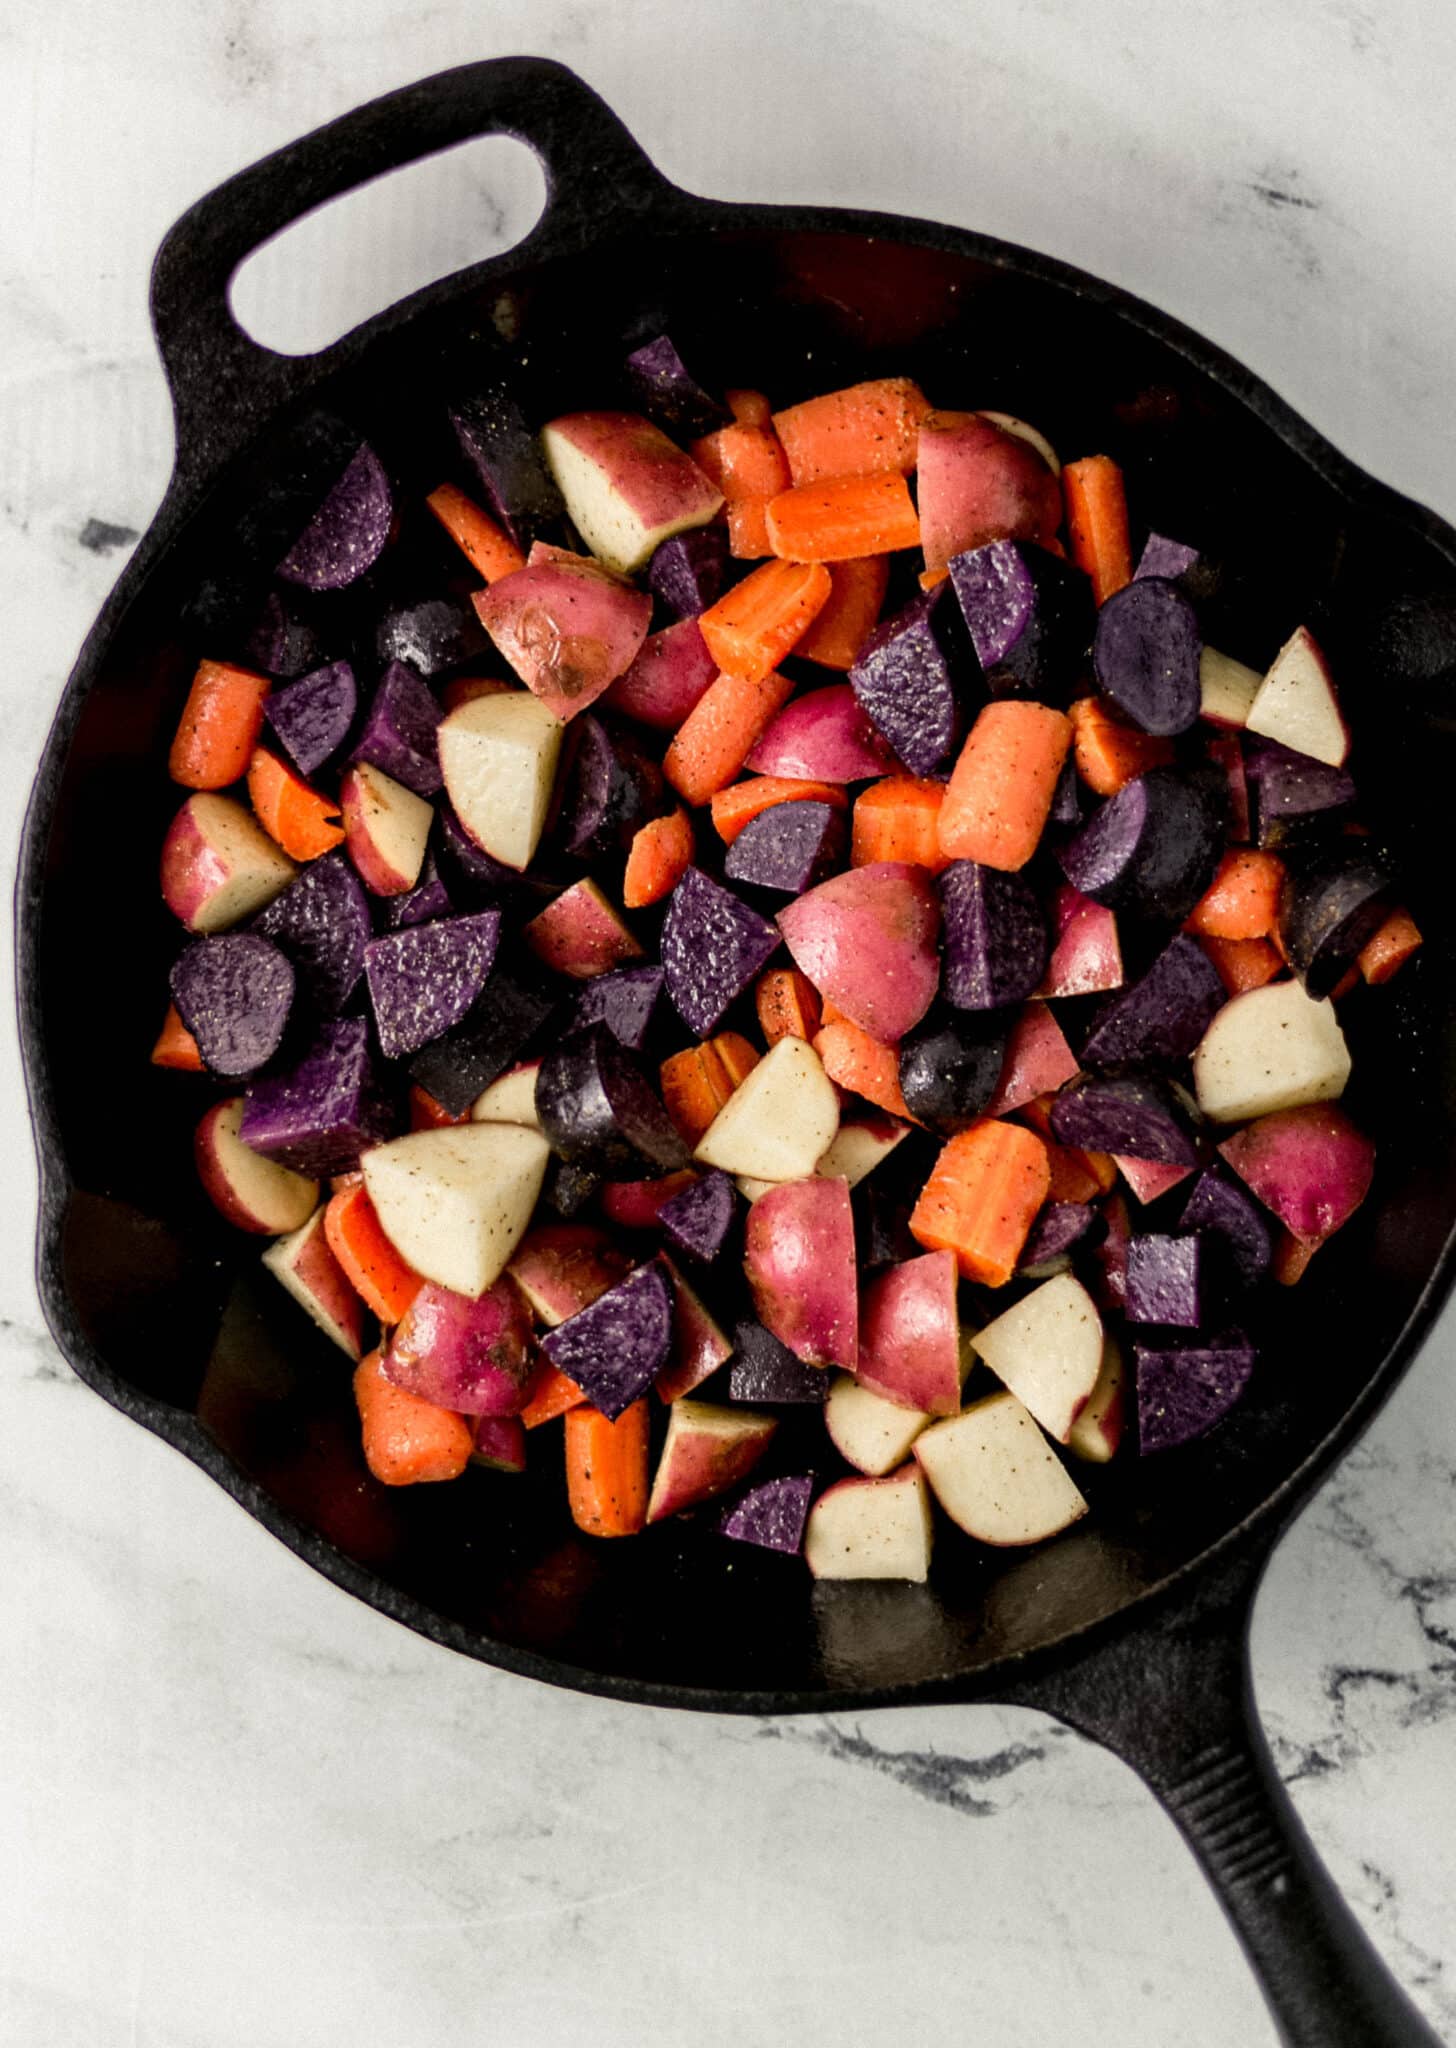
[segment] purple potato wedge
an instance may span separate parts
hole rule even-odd
[[[956,861],[940,877],[944,940],[944,958],[941,982],[944,999],[958,1010],[983,1011],[1014,1005],[1030,998],[1045,976],[1049,952],[1048,928],[1034,889],[1022,874],[1002,871],[970,861]]]
[[[725,1537],[789,1555],[799,1555],[815,1485],[812,1475],[773,1478],[752,1488],[724,1513],[718,1531]]]
[[[1176,1448],[1203,1436],[1234,1407],[1246,1389],[1256,1361],[1256,1349],[1242,1331],[1235,1329],[1216,1337],[1185,1342],[1138,1343],[1132,1347],[1140,1455]]]
[[[170,971],[171,996],[209,1071],[228,1078],[246,1077],[265,1065],[278,1050],[287,1026],[295,992],[295,970],[285,954],[267,940],[252,933],[232,932],[200,939],[183,952]]]
[[[353,669],[347,661],[337,661],[303,676],[286,687],[268,694],[263,713],[279,742],[300,775],[310,778],[342,748],[354,723],[358,707],[358,691]]]
[[[554,1366],[577,1384],[601,1414],[613,1421],[645,1393],[669,1357],[672,1343],[673,1290],[663,1263],[655,1258],[629,1274],[627,1278],[542,1337],[539,1346]]]
[[[958,1011],[939,1004],[900,1042],[898,1073],[901,1094],[912,1117],[939,1136],[951,1137],[966,1129],[984,1114],[998,1087],[1010,1034],[1010,1021],[1003,1013]]]
[[[659,967],[647,965],[611,970],[584,983],[574,1001],[568,1028],[574,1032],[602,1022],[622,1046],[639,1053],[645,1044],[652,1025],[663,986],[663,972]]]
[[[1223,803],[1210,780],[1159,767],[1133,779],[1100,806],[1080,832],[1057,848],[1057,858],[1068,881],[1083,895],[1153,924],[1180,926],[1213,879],[1224,845]]]
[[[499,911],[491,910],[414,926],[374,939],[365,951],[365,973],[381,1051],[390,1059],[404,1058],[459,1023],[482,992],[499,944],[501,917]]]
[[[369,900],[346,854],[339,849],[309,863],[295,880],[253,920],[251,930],[276,945],[292,963],[297,975],[300,1001],[322,1018],[340,1013],[349,1000],[363,975],[365,949],[372,935]]]
[[[290,596],[275,589],[268,592],[243,644],[246,664],[280,680],[301,679],[319,666],[322,648],[315,626],[295,606]],[[264,708],[270,711],[274,699]]]
[[[710,1264],[720,1255],[732,1232],[739,1210],[739,1195],[731,1176],[715,1169],[690,1183],[663,1205],[658,1215],[658,1223],[671,1246],[703,1264]]]
[[[1278,915],[1279,936],[1291,969],[1316,1001],[1331,994],[1391,911],[1396,883],[1395,869],[1369,839],[1357,838],[1288,853]]]
[[[1079,1058],[1085,1066],[1103,1068],[1134,1064],[1173,1064],[1189,1057],[1229,995],[1221,976],[1196,940],[1181,932],[1167,945],[1139,979],[1107,1000],[1082,1046]]]
[[[379,558],[389,537],[394,511],[393,494],[381,461],[368,445],[362,443],[304,530],[300,533],[275,569],[279,578],[318,592],[340,590],[360,579]]]
[[[707,434],[729,423],[732,416],[693,376],[672,340],[663,333],[627,355],[624,367],[636,407],[673,440],[685,442]]]
[[[989,695],[1031,697],[1053,704],[1066,704],[1075,693],[1094,628],[1094,612],[1086,578],[1076,568],[1030,542],[999,539],[951,558],[948,574]]]
[[[443,786],[436,736],[442,713],[433,693],[416,671],[397,659],[388,665],[370,704],[362,731],[353,751],[353,758],[371,763],[421,797],[430,797]]]
[[[293,1068],[255,1081],[247,1089],[239,1132],[241,1141],[268,1158],[316,1180],[354,1170],[362,1151],[394,1134],[394,1111],[379,1085],[369,1047],[367,1022],[361,1017],[333,1020]]]
[[[537,438],[503,380],[483,382],[469,395],[454,400],[448,408],[451,425],[489,510],[524,554],[536,539],[559,540],[565,536],[565,504],[541,454]]]
[[[647,585],[660,604],[678,620],[695,617],[715,603],[727,587],[730,563],[726,527],[716,524],[690,530],[662,542],[653,553],[646,572]]]
[[[1343,769],[1335,768],[1261,737],[1244,737],[1244,772],[1252,801],[1254,841],[1261,848],[1279,848],[1329,828],[1338,828],[1353,809],[1358,795],[1353,780]]]
[[[663,789],[660,771],[636,741],[588,710],[571,721],[566,758],[559,780],[559,806],[552,830],[552,843],[571,859],[595,860],[626,849]]]
[[[1210,1167],[1197,1177],[1177,1222],[1180,1232],[1197,1231],[1220,1239],[1225,1249],[1227,1266],[1240,1285],[1251,1288],[1263,1281],[1271,1269],[1274,1243],[1265,1210],[1246,1189]]]
[[[1192,1168],[1198,1164],[1198,1152],[1192,1132],[1197,1113],[1182,1091],[1160,1078],[1146,1073],[1117,1076],[1083,1075],[1070,1083],[1055,1097],[1050,1114],[1053,1135],[1060,1144]]]
[[[1062,1260],[1073,1247],[1087,1239],[1100,1220],[1097,1209],[1091,1203],[1046,1202],[1034,1220],[1023,1247],[1017,1270],[1018,1277],[1043,1278],[1040,1269],[1053,1261]]]
[[[1207,1323],[1218,1296],[1218,1276],[1210,1269],[1217,1265],[1215,1244],[1200,1232],[1174,1234],[1152,1233],[1132,1237],[1127,1250],[1125,1313],[1130,1323],[1198,1329]]]
[[[556,999],[526,972],[495,964],[479,996],[458,1024],[417,1051],[410,1060],[409,1074],[453,1116],[461,1116],[490,1084],[515,1063],[556,1009]]]
[[[1153,578],[1176,583],[1196,567],[1202,557],[1197,549],[1158,533],[1149,533],[1134,573],[1134,580]]]
[[[728,890],[695,867],[689,868],[670,896],[661,934],[660,954],[668,996],[685,1024],[699,1039],[709,1037],[730,1005],[750,987],[780,944],[780,932]]]
[[[386,930],[397,931],[452,915],[455,907],[445,884],[440,876],[432,854],[427,854],[419,881],[414,889],[399,896],[379,899],[379,915]]]
[[[471,605],[443,596],[430,596],[410,604],[394,606],[384,612],[377,622],[374,639],[375,651],[381,662],[406,664],[425,678],[440,675],[489,653],[491,642]]]
[[[538,1119],[548,1143],[562,1159],[612,1179],[633,1179],[670,1172],[689,1164],[689,1152],[661,1101],[632,1054],[620,1044],[604,1024],[599,1023],[547,1049],[538,1071],[535,1099]]]
[[[860,707],[906,769],[916,776],[928,776],[950,763],[967,729],[969,704],[985,697],[978,666],[954,591],[944,583],[874,629],[849,671],[849,682]]]
[[[1100,691],[1142,731],[1155,736],[1173,736],[1189,730],[1198,719],[1201,703],[1200,665],[1201,639],[1194,609],[1177,585],[1163,578],[1143,576],[1108,596],[1098,611],[1093,647],[1093,666]]]
[[[724,862],[724,879],[797,897],[843,866],[847,843],[847,828],[843,810],[819,801],[789,800],[757,813],[730,844]]]
[[[821,1405],[826,1401],[832,1376],[822,1368],[804,1363],[757,1320],[744,1319],[735,1324],[734,1355],[729,1367],[728,1400],[733,1403],[776,1405]]]

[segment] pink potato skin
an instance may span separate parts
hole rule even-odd
[[[1218,1147],[1223,1159],[1301,1244],[1313,1250],[1340,1229],[1364,1200],[1373,1179],[1375,1148],[1342,1110],[1330,1102],[1277,1111],[1248,1125]]]
[[[853,1222],[848,1184],[842,1180],[815,1178],[777,1185],[752,1204],[747,1219],[744,1266],[760,1321],[804,1363],[854,1372],[858,1359],[858,1297]]]
[[[525,1427],[519,1416],[492,1416],[480,1415],[472,1418],[473,1447],[470,1460],[489,1469],[519,1473],[526,1469],[527,1455]]]
[[[954,555],[1001,538],[1030,541],[1045,547],[1053,542],[1063,514],[1059,483],[1035,448],[974,413],[940,412],[929,415],[919,429],[917,456],[917,500],[926,568],[943,568]]]
[[[1194,1168],[1121,1155],[1110,1155],[1131,1191],[1140,1203],[1148,1204],[1193,1174]]]
[[[202,831],[195,812],[195,800],[190,798],[180,807],[164,839],[161,857],[161,889],[166,906],[190,929],[195,929],[194,919],[201,908],[230,879],[227,864]]]
[[[365,783],[358,769],[351,767],[341,779],[339,802],[348,855],[360,878],[372,893],[386,896],[408,893],[419,877],[404,874],[387,858],[369,828],[369,807],[364,793]]]
[[[364,1307],[328,1245],[323,1228],[323,1212],[320,1208],[292,1255],[291,1270],[296,1280],[318,1305],[322,1312],[347,1340],[346,1348],[356,1360],[362,1355]]]
[[[633,663],[645,639],[652,609],[650,596],[603,573],[598,566],[570,560],[545,562],[522,569],[473,594],[474,606],[495,647],[525,684],[559,720],[566,721],[595,701]]]
[[[240,1101],[241,1097],[231,1097],[213,1104],[199,1121],[194,1136],[194,1160],[199,1179],[205,1192],[224,1218],[236,1227],[253,1234],[274,1235],[273,1225],[253,1214],[240,1199],[225,1164],[227,1135],[218,1130],[222,1117]]]
[[[795,963],[823,997],[834,1003],[849,1019],[882,1044],[894,1044],[918,1023],[932,1004],[939,982],[940,903],[927,871],[905,862],[876,862],[837,875],[805,893],[778,914],[777,923]]]
[[[718,672],[695,618],[686,618],[648,637],[631,666],[610,685],[603,698],[604,705],[654,729],[675,732],[699,702]]]
[[[535,1227],[523,1240],[506,1269],[544,1324],[555,1327],[587,1307],[625,1278],[631,1263],[625,1254],[612,1246],[605,1233],[589,1225],[563,1224]]]
[[[680,1431],[667,1453],[671,1460],[655,1475],[648,1521],[656,1521],[723,1494],[741,1482],[757,1464],[777,1428],[777,1418],[760,1417],[752,1430],[730,1440],[707,1432]]]
[[[642,949],[609,905],[605,904],[584,881],[568,888],[524,927],[523,935],[528,945],[548,967],[580,981],[593,978],[631,959],[641,958]]]
[[[1057,889],[1053,913],[1057,936],[1039,994],[1046,999],[1114,990],[1123,987],[1124,973],[1114,912],[1064,884]]]
[[[986,1117],[1000,1117],[1044,1094],[1054,1093],[1081,1071],[1060,1027],[1045,1002],[1029,1001],[1013,1027],[997,1090],[985,1112]]]
[[[673,1282],[672,1356],[656,1377],[655,1391],[666,1405],[691,1393],[732,1356],[732,1345],[705,1305],[671,1260],[662,1255]]]
[[[846,783],[898,772],[898,762],[860,706],[849,684],[831,684],[795,699],[774,717],[744,764],[752,772],[796,779]]]
[[[957,1305],[957,1263],[954,1253],[939,1250],[894,1266],[870,1282],[861,1301],[857,1380],[896,1404],[936,1416],[958,1414],[961,1400],[960,1344]]]
[[[722,504],[722,494],[693,460],[650,421],[635,413],[606,410],[580,412],[558,417],[549,423],[550,434],[567,442],[596,468],[616,495],[645,529],[683,518],[710,518]]]
[[[501,1280],[476,1301],[428,1281],[424,1284],[397,1326],[384,1359],[384,1372],[393,1382],[415,1395],[461,1414],[496,1417],[516,1415],[525,1404],[537,1361],[531,1346],[531,1325],[523,1298],[509,1280]]]

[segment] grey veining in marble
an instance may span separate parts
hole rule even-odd
[[[925,1710],[768,1725],[636,1711],[529,1686],[422,1643],[320,1582],[188,1465],[81,1389],[42,1334],[29,1276],[33,1190],[14,1047],[4,1039],[0,1220],[0,2041],[23,2048],[588,2048],[988,2044],[1000,2048],[1268,2048],[1275,2037],[1232,1938],[1171,1826],[1120,1765],[1040,1716],[991,1708]],[[680,183],[732,197],[817,199],[960,220],[1055,252],[1147,295],[1247,360],[1359,461],[1452,517],[1456,354],[1456,12],[1434,0],[1196,0],[1160,11],[1129,0],[988,0],[971,10],[928,0],[597,0],[438,0],[406,12],[386,2],[10,0],[0,30],[0,782],[11,854],[33,762],[76,647],[164,489],[171,429],[145,319],[145,274],[160,235],[195,194],[272,146],[390,85],[475,56],[531,49],[576,63]],[[1285,1540],[1258,1608],[1253,1649],[1259,1702],[1297,1805],[1367,1928],[1433,2023],[1456,2037],[1456,1327],[1448,1317],[1377,1424]],[[367,228],[385,295],[509,241],[539,205],[539,174],[485,153],[429,172],[406,204],[377,194]],[[294,271],[259,265],[241,295],[260,330],[320,341],[370,308],[318,223]]]

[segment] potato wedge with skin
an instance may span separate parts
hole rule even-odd
[[[535,1092],[540,1060],[513,1068],[487,1087],[476,1099],[470,1111],[471,1120],[477,1122],[513,1124],[539,1130],[540,1124],[535,1105]]]
[[[959,1416],[932,1425],[916,1441],[913,1452],[939,1504],[957,1525],[980,1541],[996,1548],[1034,1544],[1060,1532],[1087,1513],[1087,1503],[1053,1452],[1027,1409],[1010,1393],[998,1393],[974,1403]]]
[[[839,1129],[839,1097],[813,1047],[791,1036],[777,1042],[737,1086],[697,1145],[694,1156],[698,1162],[758,1181],[789,1182],[811,1176]]]
[[[422,1131],[391,1140],[362,1154],[364,1181],[384,1232],[403,1259],[426,1279],[476,1299],[500,1277],[529,1226],[549,1161],[549,1148],[540,1133],[514,1125],[474,1123]]]
[[[593,553],[613,571],[626,576],[644,568],[658,545],[680,533],[710,523],[723,504],[722,494],[698,465],[656,426],[638,414],[598,410],[564,415],[548,423],[541,432],[542,451],[572,520]]]
[[[1262,681],[1259,672],[1205,644],[1200,653],[1200,716],[1209,723],[1232,729],[1244,727]]]
[[[892,1266],[870,1280],[863,1292],[856,1373],[861,1385],[907,1410],[922,1410],[929,1416],[953,1415],[959,1410],[965,1366],[957,1308],[958,1270],[954,1252],[937,1250]]]
[[[1123,1436],[1127,1409],[1127,1375],[1121,1348],[1112,1336],[1106,1335],[1104,1340],[1101,1366],[1096,1384],[1073,1424],[1067,1440],[1067,1449],[1084,1462],[1104,1463],[1110,1460],[1119,1448]]]
[[[804,1539],[804,1556],[815,1579],[883,1579],[923,1583],[928,1576],[934,1533],[927,1488],[922,1470],[912,1463],[886,1476],[847,1478],[830,1487],[811,1508]]]
[[[1240,1122],[1282,1110],[1339,1098],[1349,1080],[1352,1062],[1332,1001],[1312,999],[1297,981],[1269,983],[1234,997],[1216,1014],[1191,1058],[1198,1106],[1205,1116],[1220,1123]]]
[[[328,1245],[324,1230],[324,1209],[321,1205],[300,1228],[277,1240],[263,1255],[263,1264],[304,1309],[321,1330],[353,1360],[361,1358],[364,1307]]]
[[[1300,626],[1283,646],[1259,686],[1245,719],[1246,730],[1270,739],[1334,768],[1343,767],[1349,751],[1349,732],[1342,715],[1326,659],[1307,627]]]
[[[527,1233],[505,1269],[540,1323],[553,1329],[583,1310],[627,1277],[631,1261],[603,1232],[590,1224],[545,1223]]]
[[[319,1183],[271,1160],[243,1144],[238,1134],[244,1099],[239,1095],[214,1104],[199,1121],[194,1138],[194,1158],[203,1188],[223,1216],[237,1228],[267,1236],[292,1232],[306,1223],[318,1205]]]
[[[224,931],[264,908],[294,880],[298,870],[259,827],[249,811],[229,796],[196,792],[181,805],[164,839],[161,856],[161,891],[168,906],[191,932],[209,934]]]
[[[746,1478],[766,1449],[778,1425],[776,1417],[749,1409],[681,1398],[670,1405],[667,1431],[648,1502],[647,1519],[649,1523],[695,1506],[726,1492]]]
[[[913,1444],[932,1419],[926,1412],[900,1406],[845,1373],[835,1375],[825,1406],[825,1423],[829,1436],[846,1461],[866,1476],[883,1476],[902,1465]]]
[[[1097,1308],[1087,1290],[1069,1273],[1047,1280],[982,1329],[972,1340],[975,1351],[1048,1434],[1064,1444],[1098,1381],[1103,1355],[1103,1327]]]
[[[545,825],[565,728],[539,700],[526,691],[509,691],[469,701],[450,713],[438,728],[437,741],[445,788],[455,812],[470,839],[494,859],[522,871],[535,852]]]
[[[898,1119],[878,1111],[843,1123],[834,1138],[813,1169],[817,1176],[825,1178],[843,1178],[852,1189],[881,1163],[909,1134],[910,1127]]]
[[[798,1358],[813,1366],[835,1365],[852,1372],[858,1359],[858,1276],[849,1190],[845,1181],[812,1177],[776,1186],[751,1205],[745,1229],[744,1267],[760,1322]]]

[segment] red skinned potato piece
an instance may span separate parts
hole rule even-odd
[[[694,617],[686,617],[647,638],[630,666],[610,684],[602,699],[604,705],[653,729],[674,733],[693,710],[719,671]]]
[[[564,722],[588,706],[632,666],[645,640],[651,616],[651,597],[577,561],[555,560],[526,567],[473,594],[475,608],[496,649],[530,690],[555,717]]]
[[[473,1445],[471,1462],[491,1470],[521,1473],[527,1468],[527,1446],[524,1423],[519,1415],[506,1416],[475,1416],[472,1420]]]
[[[548,421],[541,434],[541,447],[572,521],[595,556],[617,575],[632,575],[647,565],[658,546],[683,531],[707,525],[723,506],[723,495],[698,465],[654,424],[637,413],[587,410]]]
[[[324,1206],[320,1206],[300,1228],[276,1240],[263,1255],[263,1263],[321,1330],[352,1359],[358,1361],[362,1352],[364,1307],[327,1243],[324,1228]]]
[[[844,1181],[812,1178],[773,1187],[750,1207],[746,1228],[745,1268],[760,1320],[797,1358],[816,1366],[836,1365],[852,1373],[858,1360],[857,1271],[849,1187]]]
[[[672,1282],[673,1300],[672,1339],[669,1359],[656,1377],[655,1389],[661,1402],[672,1403],[698,1387],[731,1358],[734,1347],[709,1309],[672,1260],[664,1254],[662,1260]]]
[[[796,698],[774,717],[751,751],[744,766],[752,772],[792,779],[847,783],[893,773],[899,764],[861,706],[850,683],[828,685]]]
[[[849,1019],[881,1044],[895,1044],[922,1019],[936,995],[940,972],[939,951],[940,907],[932,878],[922,869],[902,862],[881,862],[859,867],[819,885],[780,912],[776,921],[794,961],[823,998],[835,1004]]]
[[[1122,987],[1125,978],[1115,913],[1063,883],[1056,890],[1052,908],[1053,947],[1039,995],[1051,999],[1109,991]]]
[[[547,1327],[556,1327],[584,1309],[627,1276],[630,1263],[625,1253],[611,1243],[605,1232],[589,1225],[565,1223],[536,1226],[522,1241],[505,1269],[538,1319]]]
[[[859,1383],[900,1406],[940,1417],[959,1412],[962,1382],[957,1301],[958,1270],[954,1253],[939,1250],[892,1267],[870,1281],[861,1304],[858,1362],[855,1375]]]
[[[243,1110],[243,1097],[235,1096],[213,1104],[200,1120],[194,1136],[194,1157],[202,1187],[222,1215],[237,1228],[261,1235],[289,1234],[307,1222],[318,1204],[319,1183],[263,1157],[242,1142],[238,1134]]]
[[[1002,538],[1031,541],[1043,546],[1054,540],[1063,515],[1058,480],[1041,456],[1020,437],[1007,433],[979,414],[943,411],[930,414],[920,425],[916,462],[918,503],[926,569],[944,568],[954,555]]]
[[[458,1413],[494,1417],[517,1415],[525,1403],[537,1363],[531,1344],[531,1323],[523,1296],[511,1282],[503,1279],[474,1299],[429,1282],[424,1283],[396,1327],[382,1364],[386,1377],[412,1394]]]
[[[1194,1170],[1192,1165],[1167,1163],[1114,1153],[1111,1157],[1127,1185],[1139,1203],[1146,1205],[1157,1199],[1187,1178]]]
[[[1317,1246],[1339,1229],[1362,1203],[1373,1179],[1375,1147],[1342,1110],[1330,1102],[1277,1111],[1252,1123],[1218,1147],[1226,1163],[1302,1244]]]
[[[377,896],[398,896],[412,891],[419,881],[434,813],[429,803],[377,767],[360,761],[349,768],[341,782],[339,800],[348,855],[365,886]]]
[[[1027,1002],[1012,1028],[998,1087],[983,1114],[996,1119],[1024,1106],[1038,1096],[1053,1093],[1077,1076],[1080,1069],[1057,1020],[1045,1002]]]
[[[262,909],[292,881],[298,871],[257,824],[251,813],[231,797],[210,793],[195,793],[181,805],[165,837],[161,855],[161,892],[168,907],[193,933],[208,934],[223,931]]]
[[[1301,625],[1283,646],[1260,685],[1247,714],[1246,729],[1337,770],[1343,766],[1349,751],[1349,732],[1341,712],[1327,660],[1308,629]]]
[[[746,1478],[762,1456],[778,1426],[777,1418],[742,1408],[684,1399],[675,1400],[669,1412],[668,1429],[654,1478],[646,1514],[649,1523],[723,1495]]]
[[[589,980],[642,955],[642,948],[595,881],[583,880],[573,884],[525,926],[522,935],[532,950],[547,966],[576,980]]]

